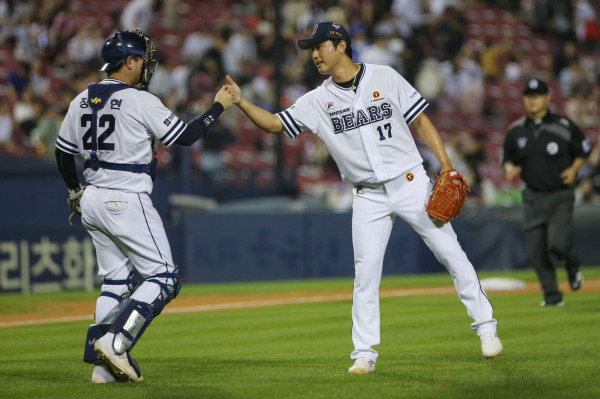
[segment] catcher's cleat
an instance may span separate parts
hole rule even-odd
[[[124,381],[137,382],[142,382],[143,378],[130,363],[126,352],[121,355],[117,355],[110,347],[100,340],[98,340],[94,345],[94,349],[100,359],[107,363],[114,374],[116,380],[126,382]]]
[[[484,333],[480,336],[482,353],[486,358],[492,358],[501,354],[503,349],[503,346],[499,338],[497,333],[487,332],[489,333]]]
[[[375,371],[375,362],[372,361],[367,358],[360,358],[355,361],[355,362],[353,366],[348,369],[348,372],[354,374],[365,374],[370,373]]]
[[[105,364],[95,364],[92,375],[91,382],[93,384],[97,384],[112,383],[116,382],[115,376],[113,374],[110,368]]]

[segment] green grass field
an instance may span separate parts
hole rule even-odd
[[[515,293],[488,292],[494,306],[504,347],[503,356],[488,360],[481,355],[479,340],[469,326],[471,322],[456,295],[416,296],[382,298],[382,340],[376,373],[366,375],[350,375],[346,369],[351,366],[351,301],[286,305],[252,309],[183,314],[163,314],[154,321],[133,352],[143,371],[145,382],[90,385],[91,367],[81,361],[88,322],[72,322],[20,327],[0,328],[0,398],[241,398],[510,398],[600,398],[600,294],[593,292],[565,292],[566,305],[562,308],[540,308],[541,293]],[[352,287],[352,279],[185,286],[181,295],[226,293],[317,291]],[[60,294],[0,295],[0,315],[52,300],[94,298],[98,293],[70,292]],[[447,274],[384,277],[383,287],[436,286],[451,283]],[[502,276],[537,281],[532,271],[482,272],[480,278]],[[600,267],[584,268],[585,278],[600,279]]]

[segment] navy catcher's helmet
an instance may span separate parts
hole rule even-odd
[[[145,39],[135,32],[127,30],[120,30],[107,38],[104,43],[101,53],[101,57],[105,62],[104,66],[99,71],[105,71],[113,69],[117,67],[129,56],[133,55],[146,56],[146,50],[147,48]]]
[[[141,88],[147,91],[149,82],[158,65],[158,61],[156,57],[157,47],[156,43],[153,39],[138,28],[135,32],[127,30],[120,30],[108,37],[105,41],[101,52],[101,56],[105,63],[99,71],[109,71],[119,66],[128,56],[137,55],[145,57],[141,78]]]

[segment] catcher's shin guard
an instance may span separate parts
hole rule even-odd
[[[100,324],[108,331],[115,333],[113,344],[113,349],[116,354],[120,355],[129,350],[131,350],[137,341],[142,335],[154,317],[154,309],[149,304],[129,298],[124,300],[112,310]]]
[[[94,345],[96,341],[106,333],[99,324],[94,324],[89,326],[85,344],[84,355],[83,361],[87,363],[94,364],[103,363],[98,357],[94,349]]]

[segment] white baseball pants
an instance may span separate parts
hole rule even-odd
[[[352,314],[352,335],[354,350],[351,354],[351,359],[367,358],[375,362],[379,353],[372,348],[380,343],[380,322],[379,291],[384,255],[390,236],[395,217],[398,216],[408,223],[421,237],[437,258],[446,268],[451,275],[460,299],[466,307],[468,315],[475,321],[470,326],[480,335],[486,332],[496,332],[497,322],[493,317],[492,305],[480,284],[477,274],[460,245],[450,223],[434,222],[424,208],[432,189],[432,184],[423,167],[419,165],[408,173],[384,184],[364,186],[362,190],[354,189],[352,230],[355,264],[355,275]]]
[[[83,224],[91,236],[95,246],[100,278],[112,280],[126,280],[134,268],[144,279],[160,273],[173,272],[175,268],[168,239],[160,216],[153,206],[150,196],[145,193],[130,193],[112,189],[100,188],[90,185],[83,194],[81,202]],[[136,300],[150,304],[160,295],[160,288],[156,283],[143,282],[130,297]],[[101,320],[118,302],[110,297],[99,296],[96,308],[96,321]],[[102,290],[121,295],[126,293],[127,287],[123,285],[117,286],[103,285]]]

